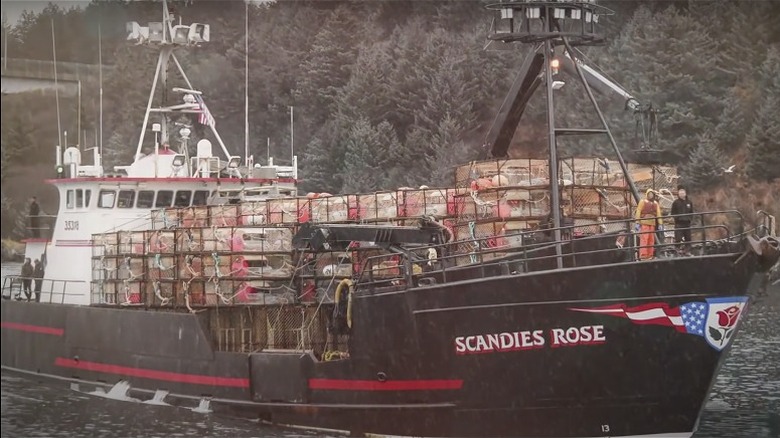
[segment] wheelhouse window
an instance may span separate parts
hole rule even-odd
[[[157,192],[157,196],[155,204],[155,208],[166,208],[170,207],[173,200],[173,191],[167,190],[162,190]]]
[[[91,196],[91,190],[85,190],[84,193],[84,207],[87,208],[90,206]]]
[[[192,200],[192,205],[195,206],[199,206],[206,205],[209,197],[209,191],[201,190],[196,190],[194,193]]]
[[[117,208],[132,208],[134,204],[135,198],[135,190],[120,190],[117,199]]]
[[[75,195],[74,190],[71,189],[66,191],[66,208],[69,209],[73,209],[75,206]]]
[[[155,192],[150,190],[140,190],[138,194],[136,202],[136,207],[139,208],[147,209],[152,207],[154,203]]]
[[[98,208],[113,208],[114,206],[116,196],[116,192],[112,190],[101,190],[99,193]]]
[[[192,196],[192,192],[188,190],[181,190],[176,192],[176,195],[174,203],[174,207],[187,207],[190,205],[190,201]]]
[[[84,193],[83,189],[76,189],[76,208],[83,208],[84,206]]]

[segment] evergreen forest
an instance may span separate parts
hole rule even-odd
[[[350,193],[410,186],[452,186],[454,165],[489,157],[484,141],[529,46],[488,44],[492,14],[477,0],[427,1],[400,0],[251,2],[194,0],[171,2],[185,23],[209,23],[211,42],[176,52],[194,86],[203,92],[221,135],[231,153],[243,156],[245,92],[248,96],[250,153],[262,164],[269,152],[279,164],[291,158],[290,106],[294,108],[294,152],[299,158],[303,191]],[[780,214],[780,1],[607,1],[598,2],[616,12],[600,19],[607,44],[582,49],[590,63],[642,101],[658,109],[658,146],[678,169],[697,208],[739,209],[750,218],[759,208]],[[58,62],[104,64],[102,142],[106,169],[131,162],[135,151],[157,56],[155,48],[126,42],[125,22],[161,21],[159,1],[94,0],[82,8],[58,1],[39,12],[26,12],[14,23],[3,16],[3,50],[8,59],[53,60],[53,32]],[[2,237],[22,238],[28,198],[37,195],[45,213],[56,213],[57,193],[41,179],[54,177],[54,146],[59,142],[56,97],[51,91],[2,96]],[[81,101],[72,96],[59,96],[60,130],[68,132],[68,143],[86,150],[101,143],[99,131],[99,82],[94,78],[83,83]],[[546,157],[545,93],[537,91],[516,133],[509,154],[514,157]],[[570,79],[557,94],[557,118],[560,126],[598,127],[598,120],[581,86]],[[636,149],[634,119],[618,95],[597,97],[622,149]],[[567,138],[559,145],[562,156],[615,157],[607,138]],[[193,138],[210,138],[211,134],[193,118]],[[153,149],[154,135],[146,135],[145,153]],[[245,48],[245,17],[249,22],[248,52]],[[181,82],[177,74],[170,73],[174,86]],[[248,90],[244,87],[248,56]]]

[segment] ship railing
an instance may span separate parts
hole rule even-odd
[[[57,215],[40,214],[38,215],[27,215],[26,220],[27,225],[26,228],[29,237],[35,239],[50,239],[56,222]]]
[[[757,234],[759,237],[770,236],[777,236],[776,223],[776,218],[763,210],[759,210],[756,214],[758,221],[757,230]]]
[[[654,248],[654,259],[683,256],[698,256],[716,253],[741,253],[744,248],[736,244],[740,237],[757,231],[760,226],[746,231],[742,214],[734,209],[681,215],[667,215],[659,218],[659,222],[672,224],[676,217],[686,216],[693,219],[690,226],[676,230],[691,230],[691,242],[673,243],[674,229],[643,231],[634,231],[635,218],[530,230],[496,236],[489,236],[412,249],[405,254],[386,254],[369,257],[364,261],[358,281],[361,288],[388,290],[466,279],[481,278],[502,274],[515,274],[558,269],[558,258],[563,267],[593,266],[640,260],[640,235],[654,234],[654,244],[645,246]],[[560,230],[562,250],[560,256],[556,250],[557,242],[549,238]],[[429,257],[431,249],[436,251],[436,257]],[[719,222],[726,221],[730,226]]]
[[[36,293],[40,294],[40,302],[53,304],[55,303],[64,304],[67,296],[82,296],[87,282],[80,280],[60,280],[54,279],[26,277],[19,275],[7,275],[3,277],[2,290],[2,299],[8,300],[12,299],[23,300],[27,300],[24,290],[25,279],[30,282],[31,300],[36,300]],[[36,281],[40,281],[40,291],[36,292]],[[73,292],[79,285],[82,292]]]

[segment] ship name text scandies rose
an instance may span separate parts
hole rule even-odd
[[[455,351],[458,355],[491,353],[538,349],[549,347],[554,348],[572,346],[602,344],[606,342],[603,325],[587,325],[587,326],[563,328],[551,328],[545,334],[545,330],[533,330],[462,336],[455,337]]]

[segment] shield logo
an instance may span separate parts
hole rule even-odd
[[[721,298],[712,298],[706,299],[708,306],[708,311],[704,329],[704,336],[708,343],[715,349],[720,351],[727,347],[733,338],[739,322],[747,307],[748,297],[723,297]]]

